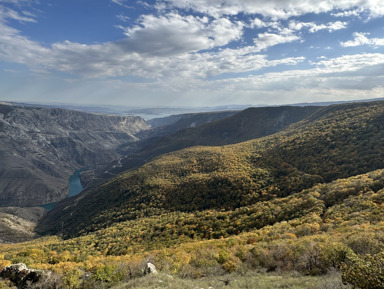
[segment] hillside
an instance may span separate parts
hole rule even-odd
[[[157,118],[151,119],[147,121],[151,126],[151,127],[159,130],[162,132],[164,129],[165,133],[160,133],[155,130],[155,136],[159,136],[160,134],[167,135],[171,134],[179,130],[190,127],[197,127],[210,122],[219,120],[228,117],[237,113],[239,111],[230,110],[226,111],[204,112],[173,115],[167,117]],[[153,134],[150,129],[148,132],[151,132],[151,136]]]
[[[351,288],[370,289],[382,288],[384,253],[383,231],[384,197],[384,173],[382,155],[384,102],[345,104],[324,108],[307,118],[273,135],[236,144],[214,147],[194,147],[160,156],[136,170],[126,172],[96,188],[89,188],[79,195],[60,202],[39,225],[39,232],[61,234],[20,244],[0,245],[0,266],[22,262],[33,268],[53,270],[57,276],[43,282],[51,282],[51,288],[57,288],[57,282],[67,288],[139,288],[148,282],[162,282],[149,288],[177,288],[178,284],[187,284],[193,288],[210,278],[219,289],[218,282],[241,283],[247,288],[272,288],[260,285],[262,281],[269,280],[276,285],[286,278],[281,288]],[[153,263],[162,274],[156,279],[146,278],[138,280],[147,261]]]
[[[117,151],[123,156],[113,161],[107,165],[89,169],[81,173],[81,182],[85,187],[98,185],[102,183],[122,172],[129,169],[136,168],[142,165],[146,162],[150,160],[151,156],[146,156],[146,148],[151,145],[156,147],[156,143],[163,138],[186,128],[196,128],[208,123],[220,120],[228,117],[236,113],[235,111],[221,111],[217,112],[210,112],[190,113],[175,115],[154,119],[147,121],[151,128],[147,130],[141,131],[134,135],[138,138],[138,141],[126,143],[118,147]]]
[[[138,140],[133,134],[150,127],[145,121],[138,117],[125,117],[93,114],[61,109],[52,109],[16,106],[1,104],[0,109],[0,157],[2,164],[0,168],[0,206],[30,206],[53,202],[63,199],[68,192],[68,180],[73,171],[81,168],[108,163],[119,156],[115,149],[121,144]]]
[[[67,238],[104,228],[118,222],[137,219],[142,216],[154,216],[174,211],[189,212],[211,209],[220,210],[232,210],[259,202],[288,196],[311,187],[317,183],[328,182],[340,178],[365,173],[383,167],[383,148],[384,136],[383,132],[384,102],[375,102],[371,103],[345,104],[324,108],[306,119],[274,135],[242,143],[220,147],[195,147],[171,153],[160,157],[136,170],[125,173],[98,187],[86,190],[79,196],[65,200],[47,215],[38,228],[39,233],[63,233]],[[57,223],[63,224],[58,228]]]
[[[139,132],[138,137],[143,140],[120,148],[120,152],[126,156],[94,172],[86,172],[82,174],[82,181],[88,185],[93,184],[96,179],[98,184],[107,180],[116,175],[129,169],[137,168],[159,155],[170,152],[193,146],[202,145],[207,146],[232,144],[269,135],[277,132],[285,128],[293,123],[297,122],[309,116],[322,108],[318,106],[314,107],[310,106],[304,107],[284,106],[280,107],[268,107],[250,108],[236,113],[232,111],[226,112],[191,114],[175,116],[163,119],[150,121],[151,124],[160,126],[147,131]]]
[[[218,281],[242,282],[242,288],[274,288],[273,284],[279,288],[353,288],[342,284],[341,273],[344,281],[361,289],[380,288],[382,273],[380,265],[383,260],[383,225],[382,216],[384,212],[384,170],[378,170],[369,173],[314,186],[290,196],[257,203],[233,210],[207,210],[185,213],[181,212],[165,213],[155,217],[142,216],[136,220],[122,222],[89,234],[64,241],[56,237],[44,238],[26,243],[10,245],[0,245],[0,267],[13,263],[23,262],[34,268],[49,269],[62,276],[50,281],[58,280],[68,288],[147,288],[180,288],[181,284],[188,284],[187,288],[195,288],[209,278],[216,288],[223,288]],[[143,265],[148,261],[154,263],[163,274],[154,278],[141,278]],[[266,275],[265,271],[274,271],[273,275]]]

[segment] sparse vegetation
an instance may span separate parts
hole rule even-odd
[[[208,277],[197,279],[182,279],[163,274],[135,279],[124,284],[113,287],[115,289],[163,288],[176,289],[183,288],[187,289],[204,288],[225,289],[229,288],[248,289],[260,288],[265,289],[281,289],[285,288],[304,289],[310,288],[313,289],[347,289],[352,287],[347,285],[343,285],[338,275],[330,274],[324,277],[301,276],[297,274],[285,274],[281,275],[277,274],[253,273],[240,275],[238,274],[231,274],[218,277]]]

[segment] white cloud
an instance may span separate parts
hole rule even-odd
[[[142,54],[162,56],[168,56],[208,49],[218,46],[223,46],[232,41],[238,40],[242,36],[243,30],[243,24],[239,22],[234,23],[224,18],[220,18],[208,23],[206,17],[198,17],[190,15],[186,16],[182,16],[174,12],[168,14],[159,16],[149,15],[145,15],[140,18],[139,25],[125,29],[126,39],[122,40],[119,44],[121,48],[128,52],[136,52]]]
[[[233,76],[238,73],[257,71],[267,67],[272,67],[280,65],[295,65],[303,61],[306,58],[300,57],[285,58],[277,60],[268,60],[266,55],[255,54],[258,50],[258,48],[249,46],[241,49],[225,49],[215,53],[208,53],[189,55],[180,59],[178,69],[175,71],[185,71],[189,77],[194,77],[205,78],[209,76],[215,76],[227,73]],[[169,75],[171,71],[166,71],[164,75]]]
[[[8,19],[16,20],[22,22],[36,22],[35,16],[31,13],[27,11],[22,12],[21,14],[18,12],[12,9],[4,7],[0,5],[0,21],[5,21]]]
[[[382,72],[384,68],[384,55],[379,53],[369,54],[352,55],[319,61],[313,69],[283,71],[232,79],[226,79],[208,83],[201,84],[202,89],[201,93],[214,97],[215,95],[230,99],[234,92],[240,96],[239,103],[252,103],[259,104],[264,102],[270,104],[294,103],[312,101],[326,101],[345,100],[347,96],[350,99],[357,99],[383,97],[384,89],[384,76]]]
[[[0,3],[5,3],[16,4],[18,5],[31,3],[34,0],[0,0]]]
[[[235,40],[239,40],[241,37],[243,32],[242,30],[244,25],[241,22],[233,23],[229,20],[224,18],[219,19],[215,20],[207,27],[209,32],[208,35],[213,38],[215,42],[215,46],[223,46]]]
[[[358,7],[363,11],[365,10],[373,17],[384,16],[384,2],[380,0],[343,0],[339,1],[329,0],[303,0],[299,1],[295,0],[272,0],[268,1],[262,0],[166,0],[170,8],[175,8],[190,9],[217,17],[224,15],[236,15],[241,12],[249,14],[260,14],[266,17],[270,17],[274,19],[286,19],[293,16],[303,15],[309,13],[315,13],[330,12],[336,10],[349,11]]]
[[[378,53],[365,53],[363,54],[349,55],[345,55],[337,58],[324,60],[320,61],[313,65],[316,65],[319,72],[324,73],[341,73],[359,71],[365,71],[369,67],[376,67],[379,65],[384,65],[384,54]]]
[[[330,22],[326,24],[321,24],[319,25],[313,22],[305,22],[291,21],[289,24],[289,28],[295,30],[301,30],[304,28],[308,29],[309,32],[314,33],[321,30],[327,30],[330,32],[347,28],[348,22],[344,22],[338,21],[334,22]]]
[[[313,89],[343,89],[347,86],[352,86],[356,89],[373,89],[377,87],[382,87],[384,76],[381,72],[384,66],[384,55],[379,53],[371,54],[349,55],[332,59],[322,60],[314,64],[315,68],[304,70],[294,70],[270,73],[238,79],[232,81],[240,82],[245,85],[248,83],[248,87],[252,86],[253,89],[258,90],[270,91],[281,90]],[[373,81],[366,82],[367,79],[372,79]],[[225,80],[229,82],[232,80]]]
[[[293,35],[261,34],[256,45],[235,49],[222,49],[216,52],[194,53],[203,48],[210,48],[216,45],[221,46],[241,36],[241,24],[233,24],[225,19],[218,19],[208,23],[204,20],[192,17],[187,19],[177,16],[160,20],[150,26],[138,27],[128,33],[135,41],[130,38],[115,43],[111,42],[101,44],[87,45],[66,41],[54,44],[50,47],[44,47],[20,34],[16,29],[11,28],[0,22],[0,59],[26,65],[33,71],[44,72],[59,71],[90,78],[101,77],[132,76],[150,79],[179,79],[204,78],[225,73],[240,73],[250,71],[256,71],[266,67],[281,65],[294,65],[304,60],[300,57],[269,61],[266,55],[256,54],[261,50],[275,44],[291,41]],[[169,22],[178,22],[179,32],[172,30],[172,26],[167,26]],[[164,24],[169,28],[164,31]],[[188,39],[184,40],[185,35]],[[145,45],[149,47],[141,47]]]
[[[331,13],[332,16],[339,17],[349,17],[353,16],[357,17],[364,11],[361,9],[353,9],[355,10],[344,11],[335,13]]]
[[[128,22],[131,18],[128,16],[122,15],[124,14],[120,14],[116,16],[120,21],[124,22]]]
[[[252,20],[250,25],[248,26],[251,28],[264,28],[269,26],[269,23],[261,20],[262,19],[256,18]]]
[[[261,51],[273,46],[280,44],[287,43],[300,40],[299,36],[293,34],[292,30],[287,29],[278,34],[276,33],[269,33],[269,32],[258,34],[258,37],[254,39],[255,46],[257,47],[258,51]]]
[[[0,21],[0,59],[7,61],[11,60],[12,62],[26,64],[32,67],[36,65],[40,66],[44,66],[46,62],[46,55],[49,51],[48,49],[44,48],[37,43],[30,40],[21,35],[20,35],[19,31],[6,25]]]
[[[289,21],[288,28],[283,26],[287,22],[278,20],[310,12],[317,13],[337,9],[351,12],[357,0],[326,1],[322,0],[285,1],[279,0],[264,1],[258,0],[168,0],[168,7],[157,4],[158,15],[147,14],[142,16],[132,25],[128,27],[119,26],[125,34],[125,38],[119,41],[88,45],[66,41],[55,43],[47,47],[26,37],[19,31],[7,25],[6,18],[24,22],[36,21],[34,15],[27,12],[16,12],[10,9],[1,8],[0,15],[0,60],[23,64],[42,74],[54,71],[65,72],[81,78],[89,78],[88,83],[94,83],[91,78],[97,78],[104,83],[121,87],[122,94],[128,90],[138,96],[142,93],[151,99],[151,94],[158,93],[169,98],[180,95],[185,97],[201,93],[202,97],[212,97],[233,99],[234,93],[250,99],[256,94],[271,98],[271,95],[280,93],[287,97],[286,102],[299,102],[287,100],[300,92],[316,96],[329,91],[336,97],[343,88],[354,93],[359,89],[377,93],[383,82],[384,57],[381,53],[345,56],[331,59],[329,55],[317,59],[311,69],[301,70],[294,66],[307,60],[303,57],[290,57],[276,56],[271,60],[265,51],[272,46],[297,41],[302,41],[305,34],[299,31],[304,30],[312,33],[322,30],[330,32],[346,28],[349,23],[340,21],[324,23]],[[341,43],[342,46],[370,45],[376,47],[383,45],[383,39],[370,37],[365,33],[355,33],[353,40]],[[382,2],[372,0],[359,2],[363,10],[376,8],[376,16],[381,13]],[[245,28],[268,28],[261,31],[246,31],[255,35],[252,43],[241,42]],[[254,19],[245,24],[225,15],[235,15],[241,12],[248,14],[261,13],[247,17]],[[116,78],[122,76],[133,79],[142,78],[146,83],[125,82],[115,79],[102,80],[102,78]],[[288,71],[260,74],[264,68],[278,67]],[[206,15],[196,14],[169,8],[184,8],[202,12]],[[110,0],[119,5],[129,5],[129,1]],[[236,44],[241,48],[230,48],[227,44]],[[7,0],[8,3],[18,3],[18,0]],[[121,14],[120,21],[128,20]]]
[[[330,22],[326,25],[326,29],[330,32],[336,31],[337,30],[346,29],[348,24],[348,22],[345,22],[337,21],[335,22]]]
[[[112,3],[119,5],[126,8],[133,8],[133,6],[131,6],[127,3],[129,3],[129,1],[123,0],[111,0]]]
[[[353,34],[354,38],[355,39],[344,42],[341,43],[341,46],[346,47],[351,47],[364,45],[368,45],[376,47],[380,46],[384,46],[384,38],[368,38],[367,36],[371,35],[369,34],[371,33],[364,33],[356,32],[354,33]]]

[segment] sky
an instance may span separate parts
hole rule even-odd
[[[116,105],[136,107],[247,105],[273,105],[297,103],[367,99],[384,97],[384,0],[139,0],[0,0],[0,100],[4,101],[72,104],[87,105]]]

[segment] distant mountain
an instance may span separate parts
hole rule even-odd
[[[0,104],[0,157],[1,161],[0,174],[0,206],[31,206],[62,200],[68,192],[68,180],[73,171],[81,168],[108,163],[119,156],[115,149],[121,144],[138,140],[134,134],[144,129],[148,129],[149,125],[141,117],[127,117],[107,115],[101,115],[61,109],[52,109],[16,106]]]
[[[275,133],[295,122],[299,121],[321,109],[322,107],[313,107],[309,106],[305,107],[284,106],[280,107],[270,107],[250,108],[239,112],[233,111],[178,115],[169,117],[162,119],[154,119],[150,122],[155,128],[138,133],[137,135],[142,141],[120,147],[119,152],[126,156],[106,166],[94,171],[82,173],[82,180],[87,186],[103,182],[111,177],[129,169],[137,168],[157,156],[166,153],[197,145],[223,145],[240,142],[261,137]]]
[[[146,131],[152,134],[150,135],[157,136],[161,134],[168,135],[182,129],[190,127],[197,127],[202,125],[208,123],[222,119],[233,115],[239,111],[233,110],[226,111],[210,112],[190,113],[182,114],[167,116],[169,117],[155,118],[147,121],[151,124],[152,130]],[[165,131],[164,133],[159,133],[158,130]]]
[[[162,118],[174,115],[188,114],[206,112],[213,112],[241,110],[248,108],[253,105],[232,105],[205,107],[137,107],[133,107],[121,105],[92,105],[58,104],[23,103],[9,102],[0,102],[0,103],[28,107],[56,108],[60,108],[70,110],[74,110],[93,113],[95,113],[125,115],[140,116],[147,120],[155,118]]]
[[[186,114],[192,114],[204,112],[236,111],[240,111],[252,107],[271,107],[274,105],[258,104],[250,104],[240,105],[234,104],[230,105],[210,106],[192,107],[194,106],[166,107],[167,106],[159,107],[134,107],[122,105],[82,105],[58,103],[54,104],[31,103],[9,102],[4,102],[0,101],[0,104],[9,104],[18,106],[31,107],[54,108],[60,108],[70,110],[74,110],[92,113],[112,114],[123,115],[129,115],[140,116],[147,120],[167,118],[165,117]],[[314,102],[284,104],[287,106],[327,106],[337,104],[360,102],[382,101],[384,98],[377,98],[375,99],[366,99],[342,101]],[[281,106],[280,104],[275,106]]]

